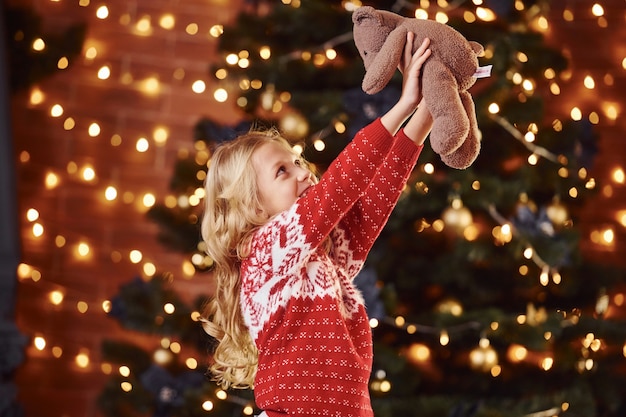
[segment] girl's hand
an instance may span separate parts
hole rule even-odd
[[[399,66],[399,70],[403,75],[403,82],[402,95],[399,101],[414,110],[420,102],[422,97],[420,85],[421,81],[420,75],[422,66],[431,54],[431,50],[428,47],[430,42],[429,38],[425,38],[419,48],[413,53],[413,45],[415,36],[413,32],[408,32],[404,50],[403,58]]]
[[[422,143],[426,134],[430,131],[432,124],[432,120],[425,105],[423,110],[415,111],[422,98],[420,84],[421,80],[420,76],[421,68],[432,52],[428,48],[430,41],[427,37],[415,53],[412,52],[415,35],[411,32],[408,32],[403,56],[399,68],[403,75],[403,84],[401,97],[395,105],[385,114],[381,118],[382,124],[391,135],[395,135],[398,130],[406,120],[414,113],[419,113],[419,115],[414,115],[409,122],[413,126],[409,129],[413,136],[409,136],[417,143]]]

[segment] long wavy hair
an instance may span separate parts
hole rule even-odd
[[[274,129],[264,130],[253,130],[217,147],[210,161],[205,182],[205,205],[201,228],[202,237],[206,245],[207,254],[214,260],[214,276],[217,284],[214,296],[206,305],[201,319],[203,328],[217,343],[209,370],[214,381],[224,388],[253,388],[258,359],[258,352],[243,319],[240,306],[240,262],[248,255],[251,237],[257,228],[268,221],[268,216],[262,209],[256,181],[256,174],[252,165],[251,158],[255,150],[265,143],[276,142],[293,153],[291,145]]]

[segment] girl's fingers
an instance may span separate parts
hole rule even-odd
[[[428,58],[431,54],[431,49],[427,49],[431,41],[426,37],[420,46],[412,56],[410,66],[419,72],[420,69],[424,63]]]
[[[424,53],[419,56],[416,63],[420,68],[430,55],[431,54],[431,50],[429,49],[427,49]]]
[[[425,37],[422,43],[416,52],[417,53],[424,53],[424,52],[428,47],[430,43],[430,39]]]
[[[411,65],[412,58],[413,52],[412,54],[414,34],[411,32],[407,32],[407,40],[406,40],[402,56],[401,61],[398,66],[399,71],[402,73]]]
[[[429,38],[425,38],[420,46],[412,56],[412,61],[419,61],[421,60],[423,62],[429,56],[431,51],[428,47],[430,43],[430,42]]]

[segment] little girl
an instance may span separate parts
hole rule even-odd
[[[330,166],[318,182],[303,160],[277,132],[251,132],[219,147],[212,157],[206,181],[206,205],[202,225],[202,236],[215,263],[216,291],[204,314],[203,328],[218,341],[210,371],[214,379],[225,388],[254,388],[256,403],[268,417],[300,416],[373,417],[368,388],[373,356],[372,335],[362,296],[352,283],[397,201],[432,126],[432,119],[424,105],[419,105],[419,71],[430,52],[427,39],[412,55],[413,34],[409,33],[400,69],[404,75],[402,96],[392,109],[360,131]]]

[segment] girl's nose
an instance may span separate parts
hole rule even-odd
[[[300,172],[297,177],[298,180],[302,182],[310,180],[312,174],[309,170],[304,168],[300,168],[301,171]]]

